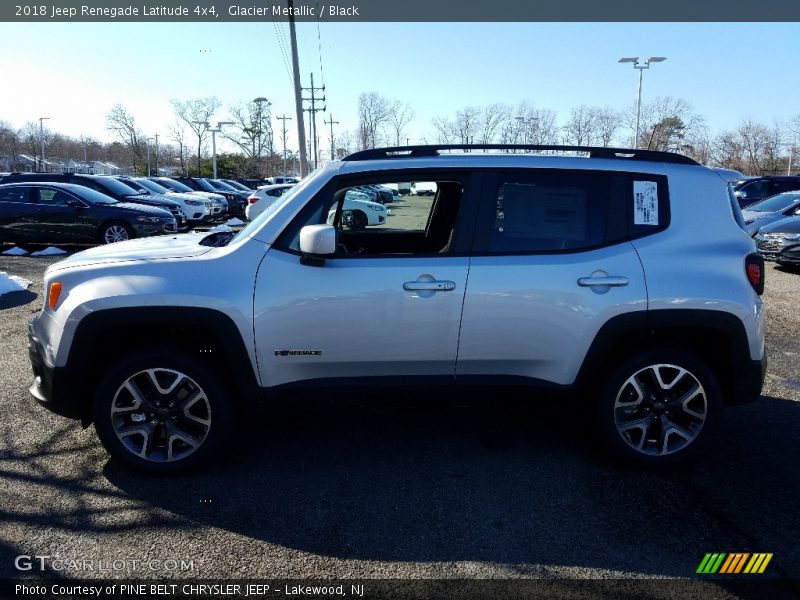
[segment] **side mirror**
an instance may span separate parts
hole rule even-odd
[[[79,200],[73,199],[71,199],[67,201],[67,206],[78,209],[86,208],[85,204]]]
[[[336,250],[336,230],[333,226],[325,224],[319,225],[311,225],[303,227],[300,232],[300,251],[305,255],[320,257],[334,254]]]

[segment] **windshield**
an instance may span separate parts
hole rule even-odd
[[[242,191],[252,191],[251,189],[244,185],[238,182],[230,180],[225,180],[227,181],[223,182],[227,184],[235,189]]]
[[[145,188],[151,192],[162,194],[167,193],[171,190],[154,182],[150,180],[142,178],[133,181],[141,187]]]
[[[79,189],[72,189],[72,191],[81,198],[93,204],[115,204],[119,202],[115,199],[91,188],[79,186]]]
[[[775,212],[785,210],[798,200],[800,200],[800,193],[796,193],[792,192],[779,194],[747,207],[747,210],[758,212]]]
[[[182,183],[171,179],[159,179],[158,183],[174,191],[179,192],[193,192],[194,190]]]
[[[200,188],[204,191],[211,192],[217,192],[218,189],[211,185],[209,181],[204,179],[198,178],[195,180]]]
[[[126,196],[132,196],[139,195],[136,189],[117,180],[109,177],[98,177],[91,180],[117,195]]]
[[[298,184],[287,189],[286,193],[278,198],[272,204],[265,208],[263,212],[240,231],[231,241],[236,241],[247,238],[255,233],[260,227],[283,207],[287,205],[298,193],[306,189],[310,184],[316,180],[318,175],[325,171],[317,170],[316,174],[305,178]]]
[[[220,181],[214,180],[207,180],[209,184],[218,190],[227,191],[239,191],[231,186]]]
[[[129,187],[135,191],[139,193],[145,194],[149,194],[149,191],[137,182],[129,179],[119,179],[120,182]]]

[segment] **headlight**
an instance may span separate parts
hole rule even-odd
[[[203,202],[200,201],[188,200],[186,202],[187,205],[192,206],[203,206]]]
[[[800,233],[795,233],[791,234],[787,234],[783,236],[783,239],[787,241],[795,241],[800,240]]]
[[[369,208],[375,211],[383,211],[385,207],[381,206],[377,206],[369,205]]]
[[[136,218],[138,222],[143,223],[158,223],[162,220],[158,217],[144,216],[137,216]]]

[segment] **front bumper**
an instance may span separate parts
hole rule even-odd
[[[788,241],[780,239],[772,239],[764,238],[760,235],[756,235],[755,239],[758,252],[762,255],[765,260],[786,263],[800,263],[800,244],[796,241]]]
[[[83,419],[89,402],[83,403],[77,400],[81,397],[75,393],[76,388],[74,379],[68,369],[50,366],[45,359],[45,354],[42,341],[35,335],[32,322],[28,330],[28,350],[33,373],[33,381],[28,390],[38,403],[55,413],[73,419]]]

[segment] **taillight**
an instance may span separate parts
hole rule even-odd
[[[758,254],[751,254],[746,257],[745,266],[746,275],[750,283],[758,295],[763,294],[764,289],[765,271],[764,260],[762,256]]]
[[[253,204],[257,202],[259,199],[259,197],[255,195],[251,195],[253,196],[249,196],[247,200],[249,204]]]

